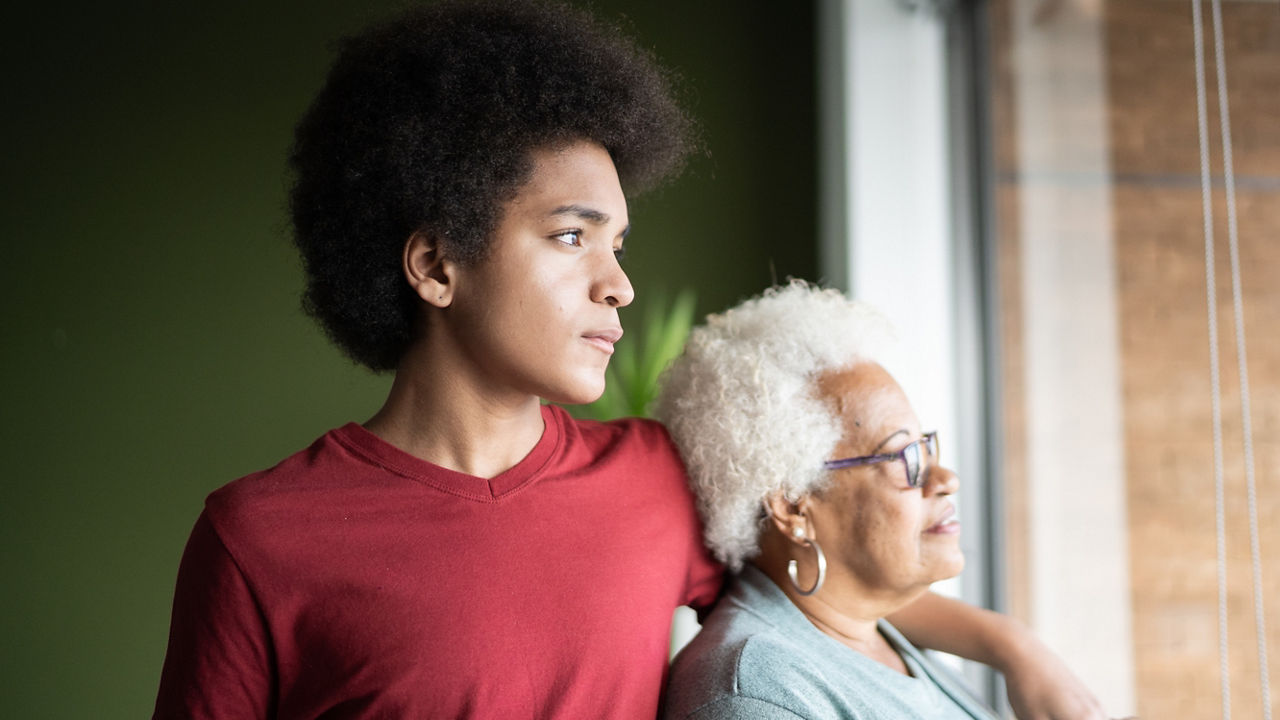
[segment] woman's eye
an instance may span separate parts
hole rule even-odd
[[[582,230],[568,230],[556,234],[551,237],[556,240],[566,245],[576,247],[581,246]]]
[[[615,248],[613,252],[616,260],[620,262],[623,260],[626,254],[626,250],[625,247],[619,247]]]

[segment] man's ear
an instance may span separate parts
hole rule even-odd
[[[405,242],[402,259],[403,271],[408,282],[422,300],[436,307],[443,308],[451,305],[456,277],[456,264],[445,256],[444,249],[437,236],[429,231],[421,229],[412,234]]]
[[[802,544],[808,538],[812,536],[812,531],[807,514],[808,506],[808,498],[802,498],[797,502],[793,502],[787,499],[781,489],[764,498],[764,505],[770,521],[783,536],[794,542]]]

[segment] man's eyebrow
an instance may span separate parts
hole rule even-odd
[[[896,436],[909,433],[907,429],[903,428],[896,431],[882,441],[872,452],[873,454],[877,453]]]
[[[596,209],[586,206],[574,204],[557,207],[549,213],[549,217],[564,215],[570,215],[598,225],[607,224],[611,219],[609,215]],[[632,226],[628,224],[618,235],[624,239],[628,236]]]
[[[609,215],[596,209],[581,205],[572,204],[558,207],[550,212],[548,216],[571,215],[595,224],[606,224],[611,220]]]

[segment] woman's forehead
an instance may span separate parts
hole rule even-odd
[[[826,372],[819,376],[817,383],[820,396],[828,403],[844,423],[844,441],[862,444],[871,441],[878,444],[900,429],[914,430],[917,421],[905,394],[893,377],[878,364],[864,361],[848,367]]]

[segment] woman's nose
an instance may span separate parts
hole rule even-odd
[[[923,487],[926,495],[946,495],[953,494],[958,491],[959,482],[957,474],[949,468],[939,465],[932,465],[926,469],[926,479]]]

